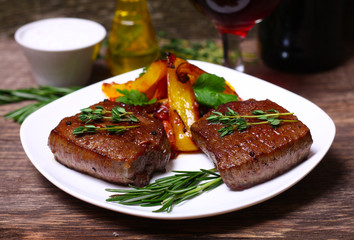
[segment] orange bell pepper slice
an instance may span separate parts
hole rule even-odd
[[[181,82],[185,82],[190,81],[192,85],[194,85],[200,75],[207,72],[192,64],[188,62],[183,62],[177,67],[176,72],[178,78]],[[223,92],[223,93],[228,94],[232,94],[237,95],[234,88],[227,82],[225,80],[225,89]]]

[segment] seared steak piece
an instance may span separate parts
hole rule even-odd
[[[308,127],[300,121],[289,123],[284,122],[275,128],[269,124],[253,125],[242,131],[235,130],[232,134],[221,137],[218,131],[223,126],[219,123],[211,124],[206,118],[212,114],[212,110],[191,126],[193,139],[200,148],[217,166],[223,180],[230,189],[235,190],[240,190],[248,188],[271,179],[285,172],[303,161],[308,155],[313,141]],[[225,114],[229,108],[242,115],[252,115],[253,110],[261,110],[265,111],[274,109],[281,113],[288,112],[286,109],[269,100],[260,101],[252,100],[227,103],[218,107],[217,111]],[[287,116],[280,116],[279,119],[298,119],[293,115]],[[250,122],[255,121],[261,121],[256,119],[246,120]]]
[[[57,161],[73,169],[107,181],[125,185],[130,184],[137,186],[143,186],[149,183],[151,175],[155,171],[165,171],[166,165],[170,159],[171,151],[170,145],[162,123],[156,119],[149,116],[126,105],[110,101],[103,101],[90,107],[101,106],[106,110],[110,110],[116,106],[124,107],[129,112],[133,112],[133,115],[138,118],[139,123],[122,122],[118,125],[140,125],[136,128],[131,128],[120,134],[110,133],[107,131],[101,131],[94,133],[86,133],[79,135],[73,135],[74,128],[86,125],[80,121],[77,114],[71,117],[67,117],[62,120],[56,128],[51,131],[48,144]],[[113,125],[112,121],[104,120],[87,123],[90,125],[102,126]]]

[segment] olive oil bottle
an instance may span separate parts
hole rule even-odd
[[[107,53],[106,58],[107,64],[113,75],[116,75],[136,69],[147,66],[158,58],[160,52],[156,36],[150,16],[146,0],[117,0],[115,14],[111,30],[109,35]]]

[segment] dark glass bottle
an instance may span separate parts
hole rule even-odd
[[[259,37],[261,57],[265,64],[269,67],[287,71],[298,72],[307,72],[324,70],[338,65],[341,61],[343,53],[342,14],[342,0],[283,0],[277,9],[267,18],[259,24]]]

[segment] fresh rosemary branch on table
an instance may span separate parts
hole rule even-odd
[[[111,202],[116,202],[125,205],[137,205],[145,207],[158,206],[162,207],[153,212],[171,212],[174,206],[186,200],[190,199],[199,195],[206,191],[208,191],[217,187],[223,183],[220,175],[216,173],[216,169],[207,170],[201,169],[198,171],[174,171],[175,175],[165,177],[157,179],[156,181],[144,187],[138,187],[130,186],[134,189],[105,189],[109,192],[119,193],[120,194],[115,194],[109,197],[106,201]]]
[[[220,137],[232,134],[236,128],[239,131],[245,130],[248,126],[255,125],[265,124],[269,124],[273,127],[277,127],[281,122],[297,122],[297,120],[292,120],[278,119],[279,116],[291,115],[295,114],[290,112],[284,113],[280,113],[274,109],[268,110],[265,112],[261,110],[256,110],[251,113],[254,115],[248,115],[246,116],[240,115],[232,109],[228,108],[228,111],[223,114],[220,112],[215,111],[206,119],[211,123],[215,124],[220,123],[224,126],[217,131],[220,132]],[[257,122],[247,122],[246,119],[248,118],[255,118],[263,121]]]
[[[5,114],[5,119],[12,119],[16,122],[21,123],[25,120],[25,118],[33,112],[49,103],[61,97],[77,90],[80,87],[72,87],[66,88],[60,87],[44,86],[40,86],[37,88],[32,88],[34,87],[29,88],[15,89],[0,89],[0,105],[18,102],[30,100],[34,100],[35,102],[15,110],[9,113]]]

